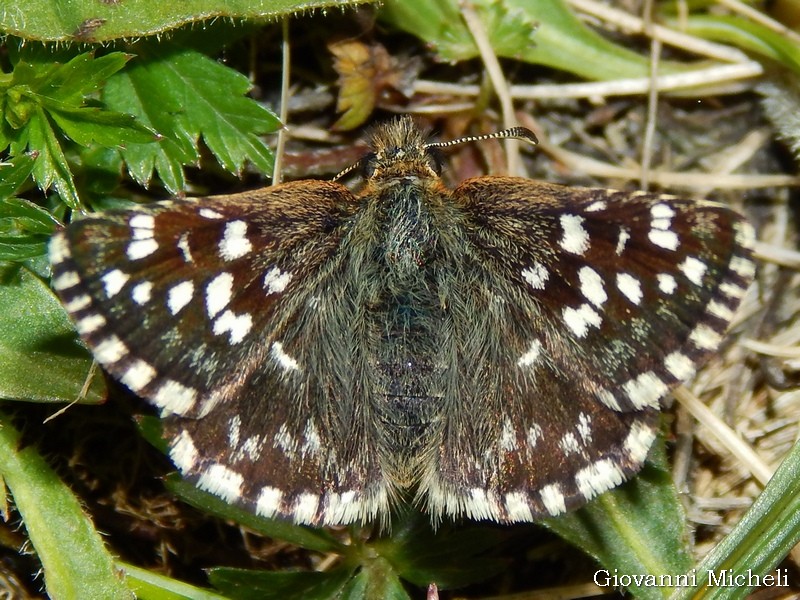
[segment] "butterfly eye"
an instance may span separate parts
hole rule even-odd
[[[426,147],[425,149],[428,160],[428,164],[436,175],[440,175],[442,172],[445,160],[445,156],[442,150],[437,147]]]
[[[364,179],[369,179],[375,174],[377,155],[373,152],[370,153],[361,158],[358,163],[358,170]]]

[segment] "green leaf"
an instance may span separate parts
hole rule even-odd
[[[50,0],[17,0],[0,12],[0,30],[26,39],[60,41],[104,41],[157,34],[185,24],[222,18],[234,19],[260,19],[280,17],[317,8],[363,4],[366,0],[192,0],[161,0],[157,3],[150,0],[126,0],[119,2],[98,2],[94,0],[71,0],[67,2],[54,2]]]
[[[0,261],[20,262],[26,259],[45,255],[48,241],[58,223],[48,211],[26,200],[18,198],[1,198],[0,203]]]
[[[486,580],[503,572],[508,566],[508,560],[488,555],[509,537],[509,531],[494,527],[481,526],[470,522],[459,525],[446,525],[434,531],[431,526],[429,515],[407,509],[394,520],[391,537],[379,538],[370,545],[372,550],[389,561],[400,577],[421,587],[425,587],[434,580],[441,590],[455,588]]]
[[[33,203],[21,198],[6,198],[0,202],[0,232],[8,229],[6,221],[13,220],[14,224],[20,231],[41,234],[51,236],[59,222],[46,210]]]
[[[44,255],[47,249],[47,242],[39,236],[21,235],[8,236],[0,234],[0,261],[13,263],[22,262],[29,259]]]
[[[34,165],[33,176],[40,189],[45,190],[53,186],[65,204],[74,210],[84,210],[68,163],[59,139],[44,111],[41,107],[37,107],[26,128],[27,138],[26,148],[39,153]]]
[[[182,480],[177,474],[167,477],[167,487],[184,501],[210,514],[239,523],[265,536],[283,540],[287,542],[307,549],[325,553],[334,552],[342,554],[347,551],[346,547],[324,529],[316,529],[308,526],[296,525],[288,521],[267,519],[256,515],[251,512],[227,503],[218,497],[201,490],[192,484]]]
[[[499,56],[547,66],[572,73],[590,80],[607,80],[631,77],[645,77],[649,75],[649,59],[608,40],[582,23],[562,0],[476,0],[471,2],[485,28],[495,53]],[[461,15],[458,0],[443,0],[436,2],[421,0],[385,0],[378,9],[380,19],[418,37],[434,48],[444,61],[463,61],[478,56],[478,49]],[[659,67],[663,73],[685,70],[686,66],[662,60]]]
[[[47,286],[24,267],[7,267],[0,268],[0,398],[30,400],[44,402],[101,402],[105,397],[105,384],[98,372],[93,378],[84,395],[82,391],[92,371],[93,361],[88,351],[80,344],[63,308]]]
[[[206,589],[200,588],[171,578],[159,573],[141,568],[118,560],[116,565],[124,572],[127,585],[136,595],[137,600],[227,600],[227,597]]]
[[[54,64],[35,91],[39,95],[57,100],[61,103],[75,107],[81,106],[86,96],[100,89],[107,79],[117,72],[124,68],[127,62],[132,56],[119,52],[115,52],[96,58],[93,52],[87,52],[76,56],[64,64]],[[50,67],[51,63],[44,62],[41,67]]]
[[[93,52],[86,52],[70,58],[63,64],[58,62],[62,55],[44,52],[39,47],[38,51],[20,51],[11,76],[1,88],[11,100],[8,109],[15,117],[11,124],[15,127],[22,127],[32,112],[16,105],[24,100],[34,106],[48,101],[57,108],[76,108],[83,105],[87,96],[96,92],[109,77],[123,68],[131,56],[117,51],[95,59]]]
[[[156,142],[159,138],[158,134],[138,122],[134,116],[95,108],[55,108],[45,103],[53,120],[67,136],[79,144],[88,146],[95,142],[101,145],[109,147],[123,147],[127,144],[135,143],[139,144]]]
[[[210,569],[209,576],[211,583],[228,597],[233,599],[288,600],[323,600],[339,598],[342,590],[353,575],[353,568],[342,567],[328,572],[273,572],[226,568]]]
[[[411,600],[397,573],[389,562],[380,555],[363,562],[361,571],[345,586],[341,597],[345,599],[384,600]]]
[[[239,173],[247,159],[263,172],[270,172],[273,166],[273,158],[270,149],[258,136],[262,134],[275,132],[280,124],[276,115],[245,95],[253,86],[245,76],[195,51],[184,51],[173,54],[172,60],[161,62],[167,82],[175,86],[171,90],[183,95],[185,114],[195,136],[201,135],[209,148],[213,152],[224,168],[233,173]],[[220,90],[225,90],[226,94],[220,94]]]
[[[64,149],[67,136],[83,146],[94,142],[114,147],[133,142],[139,143],[156,141],[157,135],[130,116],[94,107],[83,107],[87,95],[95,93],[105,80],[124,67],[130,56],[117,52],[95,59],[93,53],[84,53],[70,59],[64,64],[48,62],[46,53],[21,51],[13,73],[0,84],[0,93],[2,113],[2,143],[11,145],[11,153],[18,155],[27,150],[37,155],[33,170],[34,180],[43,191],[53,186],[66,204],[73,209],[84,209]],[[26,62],[22,58],[29,55],[35,62]]]
[[[201,137],[223,166],[232,173],[239,173],[247,159],[264,173],[272,169],[272,153],[258,135],[275,131],[279,122],[272,113],[245,95],[251,86],[246,77],[193,50],[143,44],[138,58],[123,72],[110,79],[104,90],[103,99],[108,107],[118,111],[137,115],[143,124],[150,126],[165,137],[161,144],[144,146],[133,144],[121,150],[132,177],[144,186],[148,183],[155,168],[167,188],[174,194],[184,189],[185,183],[182,165],[198,162],[199,156],[197,141]]]
[[[741,17],[722,15],[695,15],[686,20],[673,23],[692,35],[737,46],[744,50],[756,53],[776,61],[793,70],[796,74],[800,73],[800,48],[797,43],[778,32],[763,25]]]
[[[0,475],[12,494],[16,506],[22,518],[30,540],[42,565],[47,596],[54,600],[71,600],[81,598],[96,598],[133,599],[133,594],[124,583],[92,522],[82,510],[79,502],[38,453],[35,446],[22,444],[19,434],[6,413],[0,411]],[[41,364],[36,364],[40,376],[45,370]]]
[[[34,167],[35,161],[35,156],[31,154],[21,154],[6,162],[0,163],[0,199],[5,199],[14,195],[30,177]]]
[[[731,577],[743,576],[742,581],[747,583],[750,572],[760,576],[769,575],[800,541],[800,443],[796,443],[776,471],[763,491],[730,533],[706,556],[693,572],[696,576],[697,586],[680,589],[672,596],[672,600],[687,600],[696,598],[733,600],[748,597],[751,587],[746,583],[729,587],[709,584],[709,570],[718,578],[728,569]]]
[[[595,558],[605,569],[629,575],[678,575],[687,571],[692,565],[687,536],[684,513],[671,477],[666,467],[663,438],[659,438],[644,469],[637,477],[623,485],[601,495],[579,511],[557,518],[545,520],[542,524]],[[634,584],[628,590],[638,598],[662,599],[672,592],[671,588]]]

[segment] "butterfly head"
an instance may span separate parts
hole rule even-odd
[[[413,179],[437,179],[442,169],[442,158],[438,149],[429,147],[426,143],[426,135],[409,116],[403,116],[373,131],[369,141],[372,151],[360,160],[357,167],[366,180],[377,182],[392,179],[406,180]]]

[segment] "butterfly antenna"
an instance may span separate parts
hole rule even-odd
[[[532,131],[524,127],[512,127],[494,133],[474,136],[468,136],[445,142],[433,142],[425,144],[425,148],[445,148],[460,144],[491,139],[516,139],[528,142],[533,145],[538,144],[538,139]]]
[[[352,164],[341,171],[333,177],[332,181],[337,181],[355,170],[361,167],[363,161],[360,160],[353,164]]]

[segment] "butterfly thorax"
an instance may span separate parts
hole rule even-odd
[[[363,221],[355,226],[371,232],[359,239],[370,239],[370,264],[376,267],[374,294],[365,312],[372,331],[377,334],[373,367],[371,398],[381,422],[383,443],[387,457],[404,456],[403,460],[384,465],[398,485],[406,487],[413,482],[417,461],[433,440],[441,412],[443,366],[439,353],[448,320],[447,309],[441,301],[440,275],[444,254],[442,233],[448,230],[444,223],[453,221],[452,208],[437,177],[402,177],[385,181],[378,193],[369,193],[371,206],[361,214]]]

